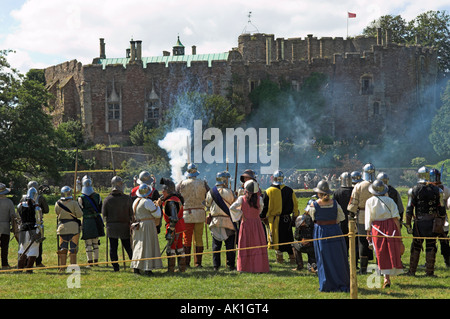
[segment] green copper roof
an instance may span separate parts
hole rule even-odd
[[[179,36],[178,36],[176,45],[174,46],[177,47],[184,47],[184,46],[181,42],[179,38]]]
[[[208,67],[211,67],[213,61],[227,61],[229,53],[225,52],[226,53],[203,54],[189,55],[153,56],[155,57],[143,57],[142,60],[144,69],[145,67],[146,69],[147,63],[165,63],[166,68],[170,62],[186,62],[188,67],[190,67],[192,61],[208,61]],[[104,59],[98,59],[98,64],[102,64],[103,69],[108,65],[121,64],[125,67],[129,62],[130,58],[108,58]]]

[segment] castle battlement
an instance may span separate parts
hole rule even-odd
[[[328,99],[327,112],[335,115],[322,133],[338,138],[352,137],[373,125],[376,132],[388,132],[392,124],[403,123],[413,109],[421,107],[433,107],[436,97],[426,88],[434,83],[437,72],[437,54],[435,48],[392,43],[389,31],[382,37],[380,29],[376,37],[357,36],[352,38],[334,37],[316,37],[309,33],[306,37],[276,38],[274,34],[257,33],[253,34],[241,34],[238,38],[238,45],[227,52],[198,54],[194,45],[191,54],[186,54],[179,38],[171,53],[165,50],[161,56],[142,57],[141,41],[131,41],[125,57],[113,58],[107,57],[104,40],[100,38],[100,54],[89,64],[83,65],[75,59],[45,69],[45,76],[49,90],[56,98],[50,102],[55,106],[55,125],[67,119],[81,117],[87,140],[97,143],[118,143],[127,141],[129,131],[142,120],[160,124],[166,111],[174,105],[179,94],[188,91],[229,96],[230,92],[238,97],[239,108],[250,113],[252,105],[248,94],[267,78],[276,83],[289,83],[294,90],[299,90],[303,82],[314,73],[325,74],[330,84],[325,88]]]

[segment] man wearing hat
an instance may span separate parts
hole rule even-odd
[[[157,200],[156,205],[162,208],[163,217],[166,223],[166,238],[168,242],[166,247],[168,256],[183,255],[185,253],[183,245],[183,233],[185,232],[186,228],[184,220],[184,198],[175,190],[175,184],[170,179],[162,178],[161,177],[160,184],[163,185],[162,192],[162,197]],[[186,257],[180,256],[178,259],[178,264],[180,272],[184,272],[186,268]],[[168,272],[174,272],[176,262],[175,257],[168,258]]]
[[[423,248],[423,243],[425,240],[425,272],[427,276],[434,276],[436,254],[437,250],[436,241],[436,237],[440,235],[443,229],[436,229],[435,219],[443,219],[446,214],[445,206],[443,202],[443,193],[441,189],[435,185],[429,183],[430,179],[430,173],[428,168],[424,166],[418,169],[418,183],[408,191],[409,198],[406,210],[405,223],[409,233],[415,237],[412,241],[410,255],[410,263],[407,275],[415,276],[421,252]],[[411,229],[412,220],[414,220],[413,228]]]
[[[83,212],[83,223],[82,230],[83,234],[81,239],[85,240],[85,247],[88,263],[97,263],[99,259],[99,237],[103,237],[105,235],[103,222],[101,215],[102,200],[99,194],[94,191],[91,178],[85,176],[82,180],[81,196],[78,197],[78,203]]]
[[[219,269],[221,265],[220,252],[222,246],[222,242],[225,242],[226,250],[231,250],[235,248],[237,231],[236,225],[232,222],[229,208],[235,199],[233,191],[228,188],[228,182],[230,175],[227,171],[217,173],[216,178],[216,185],[207,194],[206,200],[205,202],[207,210],[209,213],[207,220],[212,236],[212,250],[219,252],[213,254],[213,265],[215,270]],[[230,270],[235,270],[235,251],[228,251],[226,254],[226,264]]]
[[[10,267],[8,260],[8,253],[10,238],[10,230],[14,228],[14,224],[17,217],[15,210],[15,207],[11,199],[7,198],[6,195],[10,192],[10,188],[6,188],[6,184],[0,183],[0,241],[1,257],[1,261],[2,269],[9,269]]]
[[[195,253],[199,255],[194,255],[194,263],[196,267],[202,267],[202,254],[204,249],[203,238],[203,226],[206,220],[206,215],[203,203],[206,199],[206,195],[210,188],[205,181],[196,178],[199,174],[199,173],[195,164],[192,163],[187,166],[186,179],[182,181],[176,186],[176,190],[184,199],[183,212],[183,216],[186,229],[183,236],[185,250],[186,254],[190,254],[192,245],[195,245]],[[186,266],[189,267],[190,259],[189,256],[186,262]]]
[[[102,215],[105,221],[107,230],[107,235],[110,243],[109,254],[112,261],[118,261],[118,256],[117,252],[119,239],[121,239],[122,244],[127,253],[129,258],[132,259],[132,256],[130,227],[133,220],[132,201],[130,196],[123,193],[124,187],[123,179],[118,176],[114,176],[111,180],[112,190],[103,202],[102,209]],[[114,271],[119,271],[120,268],[118,263],[112,263]]]
[[[43,231],[44,228],[44,223],[43,219],[44,215],[49,213],[49,207],[47,201],[43,195],[42,197],[40,193],[39,195],[39,186],[37,182],[35,181],[30,181],[27,185],[27,189],[34,188],[38,191],[37,194],[37,205],[41,208],[41,212],[42,216],[41,215],[40,221],[41,225],[40,226]],[[36,266],[39,267],[45,267],[45,266],[42,262],[42,258],[43,248],[42,241],[39,245],[39,254],[36,259]],[[26,195],[23,197],[21,201],[25,200]]]
[[[362,181],[355,184],[347,209],[351,215],[356,216],[357,230],[359,235],[365,234],[365,204],[368,199],[374,195],[369,192],[369,187],[375,179],[375,168],[373,164],[367,163],[363,168]],[[369,244],[365,236],[358,236],[358,243],[360,263],[360,274],[366,274],[369,260],[373,259],[373,252],[369,248]]]
[[[291,265],[296,263],[296,261],[293,248],[291,244],[287,245],[278,245],[280,244],[294,241],[292,227],[292,220],[299,216],[297,197],[292,189],[284,184],[284,175],[282,171],[277,170],[273,175],[273,180],[272,184],[265,192],[263,196],[264,200],[264,207],[260,216],[268,227],[269,243],[269,249],[276,249],[277,263],[283,263],[283,252],[287,252],[289,256]]]
[[[70,264],[77,264],[77,259],[78,245],[81,228],[81,222],[79,219],[83,216],[83,212],[77,202],[73,199],[72,190],[68,185],[61,188],[61,197],[55,204],[55,211],[57,218],[57,233],[60,237],[58,256],[60,265],[66,265],[67,255],[69,253]]]
[[[343,234],[348,234],[349,230],[348,225],[348,215],[349,213],[347,209],[348,204],[349,204],[353,188],[351,174],[348,172],[343,172],[339,178],[340,183],[340,187],[336,189],[333,193],[333,199],[336,200],[343,210],[346,218],[345,221],[340,224]],[[345,238],[347,249],[349,248],[349,240],[347,236]]]

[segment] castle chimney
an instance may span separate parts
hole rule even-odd
[[[314,34],[308,34],[307,37],[307,53],[308,61],[311,62],[312,58],[312,47],[311,49],[312,43],[311,43],[313,35]]]
[[[382,45],[382,30],[379,26],[379,28],[377,28],[377,45]]]
[[[192,55],[196,55],[196,46],[194,45],[192,45]]]
[[[163,56],[170,56],[170,52],[168,51],[163,51]]]
[[[105,59],[106,57],[105,49],[105,45],[104,38],[100,38],[100,53],[99,57],[102,59]]]
[[[130,43],[130,62],[132,62],[136,60],[136,49],[135,44],[137,43],[133,40],[131,40]]]
[[[139,40],[137,41],[136,42],[136,60],[141,61],[142,59],[142,42],[143,41]]]
[[[391,37],[392,33],[390,29],[387,29],[386,32],[386,45],[390,44],[391,42]]]

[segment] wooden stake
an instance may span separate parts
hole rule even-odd
[[[356,235],[355,231],[356,227],[356,222],[354,218],[349,217],[349,242],[350,276],[350,299],[358,299],[358,294],[356,264]]]

